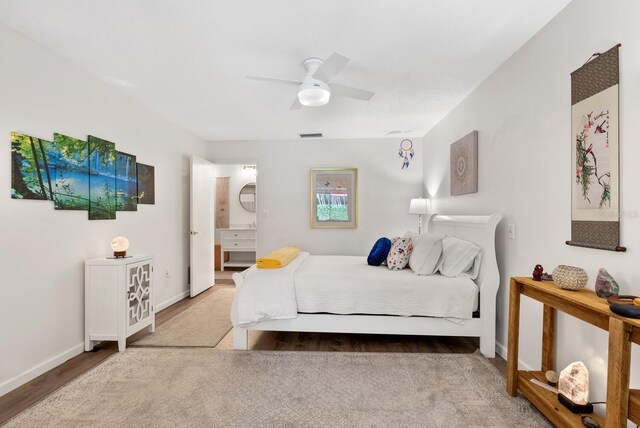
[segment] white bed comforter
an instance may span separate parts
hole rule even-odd
[[[478,303],[478,286],[470,279],[465,277],[449,278],[438,275],[428,276],[416,276],[408,269],[401,271],[390,271],[385,266],[377,267],[367,266],[365,257],[341,256],[311,256],[307,253],[301,253],[298,257],[282,269],[258,269],[254,266],[243,272],[234,274],[233,278],[236,284],[236,294],[232,307],[231,317],[233,325],[245,327],[268,320],[297,318],[299,312],[325,312],[339,314],[372,314],[409,316],[413,315],[439,317],[462,320],[470,318]]]
[[[441,275],[418,276],[410,269],[390,270],[385,266],[371,266],[367,264],[366,257],[327,255],[312,255],[298,269],[295,276],[295,289],[298,313],[362,314],[375,315],[420,316],[462,319],[469,319],[477,308],[478,286],[469,277],[445,277]]]
[[[309,258],[309,253],[301,252],[296,258],[283,268],[277,269],[259,269],[254,265],[245,271],[232,275],[236,286],[235,298],[232,305],[231,318],[233,325],[244,327],[267,320],[290,319],[297,317],[297,306],[295,290],[295,271]]]

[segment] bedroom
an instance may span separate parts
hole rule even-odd
[[[239,15],[256,6],[251,2],[220,3],[218,27],[199,26],[212,45],[198,45],[184,53],[177,34],[183,26],[200,22],[184,11],[173,16],[175,26],[164,26],[163,49],[137,57],[138,53],[156,47],[157,25],[174,10],[168,5],[149,12],[145,3],[129,8],[121,2],[110,11],[80,7],[77,2],[55,3],[0,1],[0,84],[5,102],[0,105],[0,133],[8,144],[11,132],[22,132],[48,139],[57,131],[74,137],[103,136],[156,168],[156,205],[139,207],[136,213],[119,213],[116,221],[89,221],[82,212],[59,212],[43,201],[13,201],[7,192],[1,203],[2,270],[5,274],[0,289],[0,394],[5,394],[83,352],[84,304],[83,260],[108,254],[112,237],[123,234],[131,241],[131,253],[153,253],[158,272],[154,301],[157,312],[186,297],[189,260],[189,155],[194,155],[213,161],[253,161],[259,166],[258,218],[258,256],[282,246],[295,244],[315,254],[366,255],[377,238],[417,229],[417,217],[408,213],[411,198],[430,195],[434,214],[503,214],[495,235],[500,275],[496,323],[497,353],[506,359],[509,277],[528,276],[538,262],[549,271],[561,263],[585,268],[591,290],[599,268],[605,267],[621,285],[621,294],[640,294],[633,256],[640,231],[635,185],[640,178],[633,162],[640,154],[635,143],[640,93],[639,30],[640,9],[636,2],[575,0],[571,2],[491,2],[483,8],[461,1],[443,10],[411,2],[390,11],[378,2],[362,22],[380,25],[374,30],[351,27],[362,4],[340,15],[338,1],[306,11],[302,6],[278,16],[259,10],[283,27],[260,40],[256,33],[267,24],[238,25]],[[592,53],[605,51],[620,42],[621,245],[629,246],[625,254],[564,245],[571,235],[571,72],[583,65]],[[336,98],[316,110],[289,111],[296,89],[244,80],[246,74],[299,80],[305,71],[300,61],[314,54],[325,58],[335,51],[353,59],[336,81],[377,92],[368,104]],[[359,228],[345,231],[309,228],[309,171],[310,167],[359,167]],[[557,368],[582,359],[590,369],[592,401],[605,401],[607,362],[607,333],[567,316],[558,315]],[[473,130],[478,130],[479,193],[452,197],[449,190],[449,145]],[[540,304],[522,299],[520,357],[523,367],[539,367],[543,312]],[[215,54],[229,44],[247,49],[224,58],[243,66],[232,75],[201,76],[195,67],[181,68],[185,64],[216,64]],[[451,11],[464,10],[466,21],[452,21],[451,28],[460,30],[461,22],[479,33],[441,41],[429,28],[443,29],[435,21],[457,15]],[[401,138],[408,138],[415,144],[415,157],[404,171],[397,153]],[[0,172],[5,187],[11,182],[10,152],[3,150]],[[421,57],[435,43],[451,50],[440,55],[456,63]],[[392,95],[380,114],[371,118],[362,112],[385,98],[385,91]],[[638,388],[638,356],[636,347],[631,367],[631,386]],[[299,140],[298,132],[324,132],[323,139]],[[141,62],[165,73],[147,74],[145,67],[127,68]],[[100,25],[112,25],[112,33],[96,32]],[[515,225],[515,239],[508,239],[508,224]],[[304,25],[325,30],[315,37]],[[129,15],[140,23],[131,33]],[[227,102],[213,105],[209,93]],[[197,77],[205,82],[202,86],[187,84]],[[216,31],[229,36],[215,40]],[[451,74],[455,81],[441,80]]]

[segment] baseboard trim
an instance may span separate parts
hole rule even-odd
[[[155,311],[156,313],[168,307],[189,296],[191,291],[187,290],[179,294],[157,305],[156,304]]]
[[[501,343],[497,341],[496,342],[496,351],[506,362],[508,353],[507,351],[507,347]],[[534,369],[520,358],[518,358],[519,367],[522,367],[526,370],[530,371],[534,371]]]
[[[22,373],[0,384],[0,397],[54,368],[74,357],[83,353],[84,351],[84,343],[81,343],[33,367],[28,369]]]
[[[28,369],[22,373],[0,384],[0,397],[21,386],[48,371],[58,366],[72,358],[84,352],[84,344],[83,342],[33,367]],[[157,305],[155,309],[158,312],[189,296],[190,292],[187,290]]]

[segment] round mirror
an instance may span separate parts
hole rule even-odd
[[[247,183],[241,190],[239,196],[239,201],[243,208],[250,212],[256,212],[256,183],[252,182],[253,183]]]

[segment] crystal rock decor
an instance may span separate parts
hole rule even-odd
[[[596,279],[595,286],[595,290],[597,295],[602,298],[606,298],[612,295],[619,295],[619,285],[614,278],[610,275],[606,269],[600,268]]]
[[[583,405],[587,404],[589,400],[589,378],[588,371],[584,363],[578,361],[571,364],[561,371],[558,383],[558,388],[559,392],[576,404]]]

